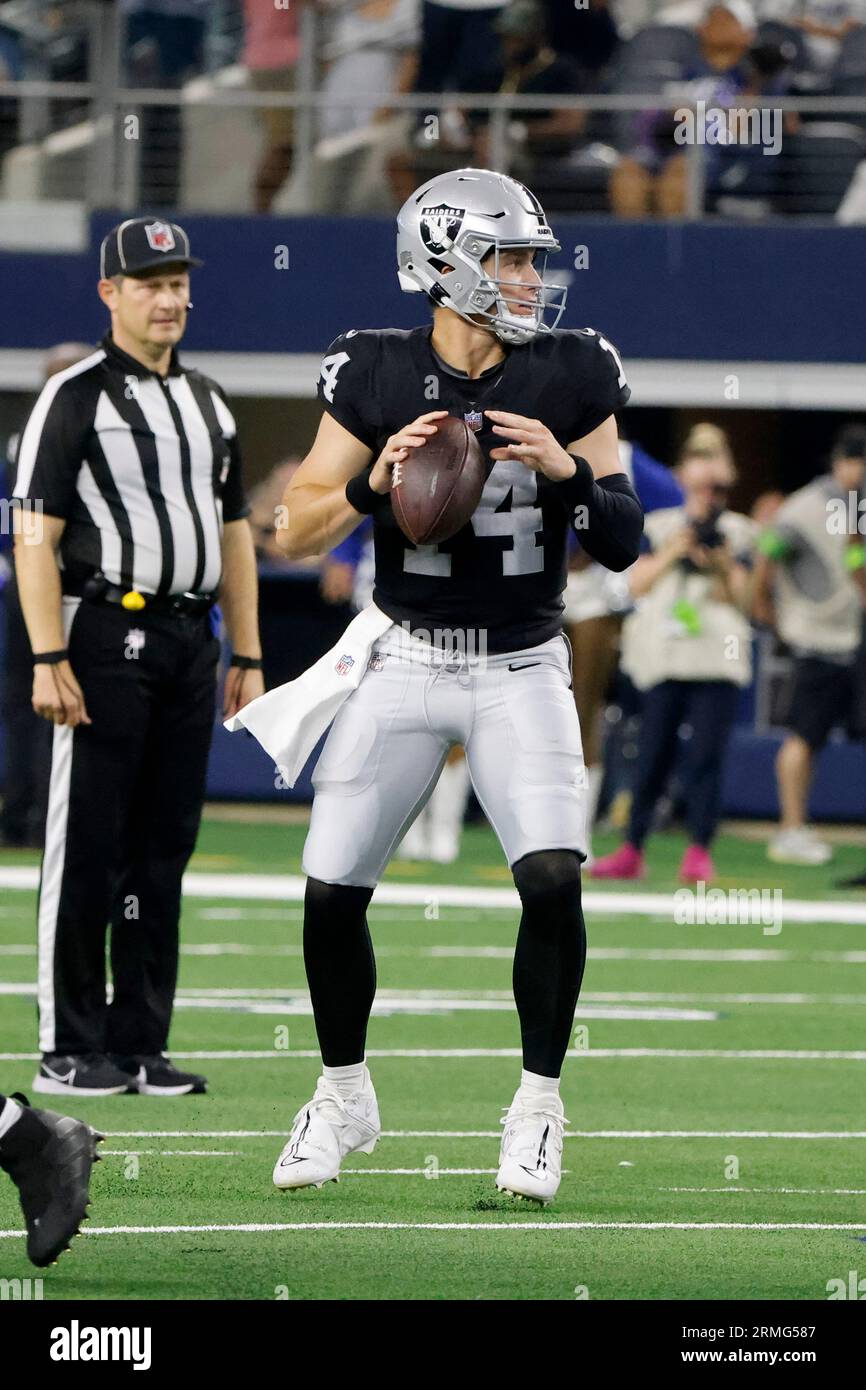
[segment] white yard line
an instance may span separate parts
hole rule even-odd
[[[162,1235],[215,1233],[256,1234],[338,1230],[405,1230],[462,1232],[567,1231],[630,1230],[637,1231],[704,1231],[708,1230],[769,1232],[774,1231],[864,1231],[864,1223],[843,1222],[833,1223],[807,1222],[726,1222],[722,1221],[692,1222],[661,1221],[657,1222],[614,1222],[594,1221],[574,1222],[552,1221],[448,1222],[358,1222],[320,1221],[273,1223],[225,1223],[148,1226],[123,1225],[102,1227],[84,1226],[82,1234],[88,1237],[123,1235]],[[0,1230],[0,1239],[22,1239],[25,1233],[20,1230]]]
[[[148,1149],[110,1149],[100,1148],[99,1153],[102,1158],[110,1156],[131,1156],[190,1157],[203,1158],[249,1156],[242,1151],[192,1150]]]
[[[274,1017],[313,1017],[313,1007],[307,991],[219,989],[199,988],[181,991],[174,1000],[175,1009],[219,1010]],[[386,1017],[398,1014],[415,1016],[457,1012],[472,1013],[502,1012],[514,1013],[514,998],[456,997],[453,992],[443,995],[429,989],[421,992],[405,991],[383,991],[378,994],[372,1008],[373,1017]],[[718,1021],[717,1011],[666,1005],[591,1004],[578,1003],[575,1019],[618,1021],[662,1021],[697,1022]],[[0,996],[37,998],[36,982],[0,982]]]
[[[772,962],[857,964],[866,966],[866,951],[826,951],[806,952],[776,949],[738,949],[591,947],[588,952],[588,959],[611,961],[680,961],[694,963],[718,963],[731,962],[758,964]],[[484,945],[476,946],[437,945],[431,946],[377,946],[376,956],[446,959],[513,959],[513,946]],[[301,945],[253,945],[243,942],[181,944],[181,955],[210,957],[237,956],[256,958],[302,958]],[[28,944],[0,945],[0,955],[36,957],[36,946]]]
[[[760,993],[686,993],[635,991],[583,991],[578,1008],[590,1005],[617,1005],[617,1013],[600,1016],[699,1018],[717,1016],[696,1012],[697,1008],[712,1004],[763,1004],[801,1006],[827,1005],[866,1006],[866,994],[839,994],[770,992]],[[377,1002],[413,1009],[419,1005],[433,1004],[437,1008],[479,1009],[493,1007],[514,1010],[514,997],[511,989],[417,989],[386,988],[377,990]],[[181,990],[177,1002],[186,1002],[191,1008],[197,1000],[236,1001],[242,1003],[263,1000],[281,1001],[284,1005],[310,1004],[310,992],[304,988],[268,987],[187,987]],[[697,1007],[688,1011],[676,1007],[650,1014],[643,1010],[632,1013],[620,1006],[635,1005],[692,1005]],[[36,983],[0,983],[0,993],[25,995],[36,990]]]
[[[722,1187],[660,1187],[658,1191],[682,1193],[706,1193],[710,1194],[732,1192],[754,1194],[785,1195],[866,1195],[866,1189],[839,1189],[817,1188],[802,1189],[786,1188],[747,1188],[735,1186]]]
[[[600,1138],[604,1140],[653,1140],[671,1138],[755,1138],[762,1140],[782,1140],[786,1142],[806,1140],[848,1140],[855,1137],[865,1141],[866,1130],[566,1130],[565,1138]],[[262,1130],[103,1130],[107,1138],[228,1138],[285,1138],[286,1130]],[[502,1138],[502,1130],[382,1130],[380,1138]]]
[[[667,1060],[690,1059],[759,1061],[766,1060],[866,1061],[866,1051],[830,1050],[757,1049],[753,1050],[646,1048],[594,1048],[585,1050],[570,1049],[565,1056],[586,1060],[646,1059]],[[390,1049],[367,1049],[367,1058],[435,1059],[521,1058],[521,1048],[394,1048]],[[190,1060],[253,1061],[320,1060],[319,1049],[271,1050],[172,1050],[173,1058]],[[0,1061],[36,1061],[39,1053],[0,1053]]]
[[[597,1130],[593,1131],[565,1131],[564,1139],[595,1140],[645,1140],[714,1139],[802,1141],[817,1140],[866,1140],[866,1131],[773,1131],[689,1130]],[[112,1131],[103,1131],[108,1139],[268,1139],[285,1137],[288,1129],[234,1130],[150,1130]],[[500,1139],[502,1130],[407,1130],[381,1131],[381,1139]]]
[[[306,881],[302,875],[227,873],[190,871],[184,876],[183,891],[186,898],[265,900],[284,903],[303,901]],[[433,902],[439,907],[465,907],[516,910],[521,906],[516,889],[443,884],[400,884],[387,882],[377,886],[373,901],[376,906],[407,906],[422,910]],[[588,890],[583,893],[583,905],[588,912],[673,917],[675,902],[674,893],[662,893]],[[783,918],[785,922],[866,924],[866,902],[783,899]],[[0,886],[16,890],[34,890],[38,885],[38,869],[34,866],[7,866],[0,868]]]

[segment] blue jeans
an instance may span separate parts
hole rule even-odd
[[[733,682],[722,680],[686,681],[666,680],[644,692],[637,775],[631,811],[628,840],[639,848],[648,834],[655,805],[664,790],[678,751],[678,730],[685,721],[692,727],[692,736],[684,743],[683,788],[687,828],[692,842],[707,848],[715,833],[719,819],[723,763],[738,703],[739,689]]]

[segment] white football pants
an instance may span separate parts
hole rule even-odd
[[[495,655],[445,655],[396,625],[375,642],[362,682],[338,711],[313,775],[315,795],[303,860],[304,873],[326,883],[375,887],[395,848],[430,796],[452,744],[463,744],[475,795],[498,837],[510,866],[530,852],[564,847],[586,857],[586,779],[579,722],[570,685],[570,649],[563,635],[517,652]]]

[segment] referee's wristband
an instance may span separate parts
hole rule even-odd
[[[370,468],[348,480],[345,489],[346,499],[355,510],[364,515],[372,514],[382,504],[384,496],[371,488],[369,481],[371,470]]]
[[[262,658],[234,655],[229,665],[244,670],[262,670]]]
[[[53,651],[33,654],[33,664],[58,664],[68,659],[68,650],[66,648]]]

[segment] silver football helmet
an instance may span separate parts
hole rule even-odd
[[[540,284],[530,315],[512,311],[505,296],[515,283],[500,278],[500,254],[504,248],[530,248],[537,251],[535,268],[544,283],[548,252],[560,250],[539,201],[525,186],[509,176],[484,169],[464,168],[432,178],[411,196],[398,213],[397,252],[400,288],[408,292],[426,292],[436,304],[448,307],[468,321],[487,328],[505,343],[521,344],[556,327],[565,307],[567,288],[564,284]],[[480,263],[493,251],[494,267],[485,271]]]

